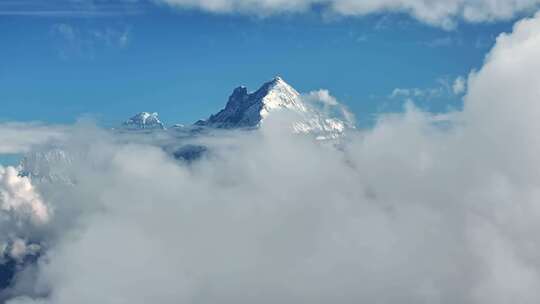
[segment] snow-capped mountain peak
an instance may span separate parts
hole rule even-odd
[[[341,120],[329,117],[324,113],[320,111],[313,105],[303,99],[300,93],[287,83],[280,77],[275,77],[270,81],[265,83],[257,90],[250,93],[245,86],[237,87],[230,96],[225,108],[216,114],[212,115],[206,120],[199,120],[195,125],[208,127],[229,129],[236,128],[248,128],[259,127],[272,112],[285,109],[291,111],[299,117],[298,121],[294,122],[292,127],[296,133],[314,133],[320,138],[334,138],[339,136],[346,128],[346,124]]]
[[[125,128],[137,130],[142,129],[165,129],[164,125],[159,119],[158,113],[141,112],[132,117],[123,123],[123,125]]]
[[[274,110],[286,108],[295,111],[305,112],[307,110],[300,99],[300,94],[279,76],[264,84],[256,91],[249,93],[245,86],[237,87],[230,96],[225,108],[205,121],[198,121],[196,125],[223,128],[256,127]]]
[[[266,89],[266,94],[262,99],[263,107],[260,114],[263,120],[269,113],[274,110],[285,108],[293,110],[297,112],[306,112],[307,110],[304,104],[300,99],[300,94],[292,87],[288,84],[280,77],[276,77],[270,83],[264,84],[268,87],[262,87]]]

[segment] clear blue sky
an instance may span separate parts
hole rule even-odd
[[[305,13],[280,15],[263,18],[240,14],[218,14],[195,10],[159,6],[144,2],[125,10],[116,8],[109,14],[43,12],[29,4],[25,8],[0,6],[0,121],[41,121],[53,123],[70,123],[82,116],[90,115],[106,125],[114,124],[140,111],[158,111],[164,123],[191,123],[220,109],[234,87],[244,84],[253,89],[275,75],[280,75],[301,92],[322,88],[327,89],[355,112],[361,124],[365,123],[373,113],[400,110],[404,98],[388,98],[395,88],[436,89],[444,78],[449,83],[459,75],[466,76],[470,70],[480,67],[486,53],[500,32],[511,30],[512,21],[481,23],[460,22],[455,30],[447,30],[420,22],[402,14],[379,13],[361,17],[325,18],[324,13],[314,9]],[[443,94],[424,100],[417,100],[419,105],[430,111],[442,111],[450,107],[459,107],[460,97]]]

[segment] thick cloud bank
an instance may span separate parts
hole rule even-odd
[[[49,303],[61,304],[84,303],[411,303],[531,304],[540,302],[540,119],[540,56],[540,16],[517,23],[513,33],[500,36],[481,69],[469,77],[464,110],[442,121],[409,105],[404,113],[383,115],[372,129],[351,134],[339,147],[320,143],[305,136],[291,134],[279,115],[268,119],[260,131],[213,134],[197,139],[212,152],[192,164],[178,163],[155,144],[129,141],[110,133],[81,126],[64,142],[70,155],[76,155],[72,161],[73,184],[41,183],[38,189],[55,211],[41,240],[49,245],[35,264],[18,273],[7,296],[9,304]]]
[[[8,212],[23,213],[30,217],[33,222],[39,224],[46,223],[49,219],[49,212],[47,207],[35,190],[28,178],[19,176],[18,171],[13,167],[8,167],[6,168],[0,167],[0,208],[4,211]]]
[[[34,234],[33,230],[37,228],[39,229],[49,221],[52,213],[48,206],[37,191],[28,178],[19,176],[18,171],[12,167],[5,168],[0,165],[0,264],[5,264],[9,259],[18,262],[23,262],[26,257],[30,255],[35,255],[40,249],[39,245],[31,243]]]
[[[55,127],[40,125],[41,124],[18,123],[0,123],[0,154],[11,154],[24,153],[30,151],[33,146],[39,145],[50,141],[63,139],[65,130],[63,128],[55,126]]]
[[[470,22],[479,22],[509,19],[518,14],[533,10],[540,4],[539,0],[435,0],[431,1],[421,0],[153,0],[157,2],[166,3],[177,7],[196,8],[218,13],[242,13],[260,15],[267,15],[290,12],[301,12],[323,6],[327,11],[341,15],[350,16],[391,12],[408,14],[421,21],[430,24],[450,28],[455,25],[456,20],[460,19]]]

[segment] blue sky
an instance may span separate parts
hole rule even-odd
[[[280,14],[263,17],[242,13],[221,13],[151,4],[147,2],[119,7],[107,6],[93,14],[86,10],[74,9],[59,13],[57,7],[43,9],[40,1],[27,1],[25,6],[0,5],[0,121],[41,121],[49,123],[70,123],[81,117],[92,117],[105,125],[114,125],[139,111],[158,111],[164,123],[191,123],[220,109],[235,86],[246,85],[252,90],[275,75],[280,75],[301,92],[323,88],[328,90],[355,113],[360,125],[368,125],[375,113],[401,110],[405,97],[389,97],[396,88],[415,88],[440,92],[425,98],[414,98],[419,106],[430,111],[442,111],[460,106],[460,95],[451,94],[446,88],[459,76],[465,76],[472,70],[481,66],[483,59],[499,33],[511,30],[512,20],[476,23],[460,22],[452,29],[443,29],[399,13],[379,13],[350,17],[328,17],[316,7],[306,12]]]

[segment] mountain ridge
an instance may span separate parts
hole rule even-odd
[[[228,100],[224,109],[204,120],[197,121],[194,125],[225,129],[257,127],[268,116],[270,112],[279,108],[286,108],[291,110],[304,112],[305,108],[299,100],[300,94],[280,77],[277,76],[264,84],[254,92],[249,92],[245,86],[240,86],[234,89]]]
[[[298,120],[293,122],[291,127],[295,133],[308,133],[315,134],[317,138],[321,139],[336,138],[341,136],[347,128],[347,124],[343,121],[339,119],[331,117],[314,106],[304,99],[302,95],[286,82],[283,78],[276,76],[271,80],[263,84],[260,88],[250,93],[245,86],[240,86],[234,89],[227,102],[225,107],[217,113],[212,115],[207,120],[200,120],[195,123],[195,126],[223,129],[254,128],[260,127],[269,116],[274,112],[282,110],[288,110],[297,116]]]

